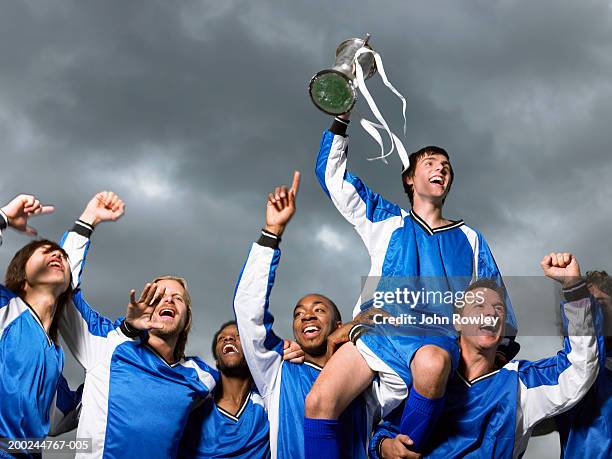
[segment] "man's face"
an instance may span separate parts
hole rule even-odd
[[[215,345],[215,353],[217,368],[223,373],[233,372],[237,369],[248,369],[248,367],[243,352],[237,327],[232,324],[223,328],[218,335]]]
[[[152,316],[152,320],[164,325],[162,329],[155,329],[150,331],[151,334],[164,338],[180,334],[183,330],[187,321],[187,307],[185,303],[185,291],[182,285],[178,281],[167,279],[156,281],[158,286],[163,286],[166,290],[163,298],[156,308]]]
[[[405,178],[406,182],[413,186],[413,192],[415,196],[418,195],[424,199],[444,200],[451,184],[451,172],[450,163],[444,155],[438,154],[426,156],[419,159],[415,168],[414,176],[409,176]]]
[[[313,294],[305,296],[299,300],[294,309],[293,326],[294,337],[305,353],[313,355],[320,355],[326,351],[327,345],[327,338],[341,323],[334,320],[334,310],[328,299],[322,296]]]
[[[496,348],[503,337],[503,333],[505,318],[505,308],[501,298],[496,291],[486,288],[477,288],[471,291],[475,294],[470,297],[470,301],[466,301],[461,313],[462,317],[489,317],[497,320],[495,325],[486,325],[481,322],[467,325],[463,325],[458,329],[461,333],[461,347],[466,345],[480,350]]]
[[[603,310],[604,320],[604,334],[606,337],[606,346],[610,346],[612,344],[607,344],[612,341],[612,297],[593,284],[588,284],[588,288],[590,292],[598,303],[602,306]]]
[[[57,295],[61,294],[68,289],[70,282],[70,267],[67,258],[63,252],[59,250],[54,250],[49,246],[43,246],[36,249],[26,263],[25,269],[26,273],[27,284],[33,287],[39,285],[48,285],[55,286]]]

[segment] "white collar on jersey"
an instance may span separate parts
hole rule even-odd
[[[412,210],[410,212],[411,217],[430,235],[432,235],[435,233],[446,231],[463,225],[465,221],[461,220],[455,221],[451,221],[451,223],[435,228],[431,228],[428,223]]]
[[[214,402],[216,407],[221,414],[231,419],[232,420],[237,422],[244,411],[245,410],[248,403],[251,398],[251,392],[249,392],[243,403],[238,411],[235,415],[233,415],[219,406],[216,402]]]
[[[471,381],[467,381],[463,376],[457,369],[456,372],[460,379],[469,387],[471,387],[476,383],[483,380],[488,378],[496,374],[501,370],[498,369],[483,375],[476,378]]]

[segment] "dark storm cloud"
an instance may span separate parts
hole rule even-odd
[[[537,274],[539,257],[552,249],[574,250],[588,267],[608,267],[611,245],[604,229],[610,227],[612,118],[612,34],[610,5],[604,1],[505,1],[253,2],[228,0],[223,2],[105,1],[0,2],[0,135],[3,178],[0,188],[4,200],[18,192],[33,191],[59,207],[55,215],[36,221],[43,235],[57,238],[96,190],[112,189],[124,196],[129,208],[120,223],[102,225],[96,232],[85,279],[86,296],[110,317],[123,313],[128,291],[160,273],[177,273],[188,278],[196,305],[194,331],[188,350],[208,356],[209,341],[218,324],[231,317],[232,290],[250,244],[263,224],[264,198],[273,186],[290,180],[294,168],[304,173],[298,213],[284,237],[283,258],[272,302],[281,335],[290,335],[290,309],[304,292],[321,291],[336,300],[348,318],[369,262],[359,239],[320,190],[312,172],[321,130],[330,123],[309,102],[305,86],[313,73],[332,64],[334,47],[343,39],[370,31],[374,47],[381,52],[390,79],[408,100],[406,148],[413,151],[425,144],[439,144],[449,150],[457,176],[447,207],[448,217],[462,217],[485,234],[504,273]],[[377,155],[377,147],[355,124],[351,129],[350,168],[389,199],[407,206],[399,178],[400,163],[393,157],[388,165],[365,159]],[[401,132],[399,104],[375,78],[369,86],[396,132]],[[6,237],[0,257],[3,264],[25,239],[12,233]],[[68,370],[75,382],[79,372],[72,363]],[[358,110],[368,113],[361,101]]]

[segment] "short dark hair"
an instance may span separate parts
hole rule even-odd
[[[36,250],[42,247],[48,247],[49,249],[47,253],[58,250],[68,259],[68,256],[65,250],[55,242],[44,239],[30,242],[17,251],[8,266],[5,277],[5,286],[22,299],[25,297],[26,273],[26,265],[29,260]],[[51,324],[49,330],[49,337],[57,344],[59,323],[63,310],[72,297],[72,282],[70,280],[67,290],[59,295]]]
[[[492,290],[496,292],[500,298],[505,310],[506,308],[506,292],[504,287],[499,285],[497,281],[493,279],[487,278],[482,278],[474,281],[466,288],[465,293],[478,289],[484,288]]]
[[[332,300],[327,297],[323,295],[320,295],[328,300],[332,307],[334,315],[334,322],[342,322],[342,319],[341,314],[336,304]]]
[[[215,332],[212,343],[212,354],[215,360],[219,359],[216,353],[216,343],[219,336],[222,331],[227,327],[233,325],[237,327],[237,323],[236,320],[231,320],[222,324],[219,329]]]
[[[595,286],[608,295],[612,297],[612,279],[606,271],[587,271],[586,276],[586,280],[587,284],[591,284]]]
[[[409,155],[409,167],[402,172],[402,181],[405,193],[407,194],[412,207],[414,198],[414,193],[413,186],[406,183],[406,178],[414,176],[418,161],[425,157],[438,154],[444,156],[450,163],[450,157],[446,150],[438,146],[430,145],[423,148]],[[452,166],[450,166],[450,174],[451,180],[447,192],[449,191],[454,179],[454,172]]]
[[[310,295],[315,295],[323,298],[329,302],[332,308],[334,322],[342,322],[342,319],[341,314],[336,304],[328,297],[322,294],[318,293],[310,293],[305,295],[301,298],[303,298]]]

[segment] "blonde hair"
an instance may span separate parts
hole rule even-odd
[[[157,282],[163,280],[171,280],[179,283],[183,288],[185,293],[184,293],[183,297],[187,313],[187,317],[184,328],[180,333],[174,350],[174,357],[176,361],[184,357],[185,349],[187,343],[188,337],[192,323],[191,297],[188,291],[187,281],[181,277],[169,275],[162,276],[157,277],[151,282]]]

